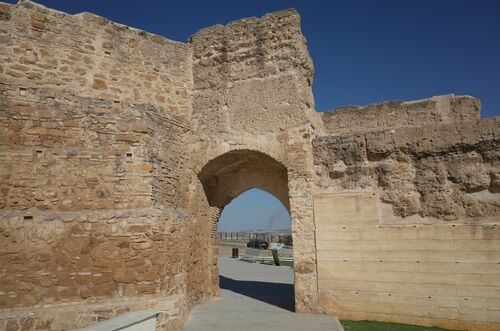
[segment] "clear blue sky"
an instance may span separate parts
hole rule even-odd
[[[273,230],[290,229],[291,225],[290,217],[286,209],[277,198],[270,194],[261,190],[253,189],[243,193],[235,199],[224,208],[219,221],[219,231],[227,231],[227,232],[243,230],[260,230],[264,231],[269,230]]]
[[[480,99],[483,106],[482,117],[500,116],[500,0],[386,0],[300,1],[270,0],[153,1],[101,0],[39,0],[43,5],[71,13],[92,12],[118,22],[180,41],[186,41],[191,34],[204,27],[246,17],[255,16],[259,17],[268,12],[293,7],[298,10],[302,18],[302,29],[308,41],[315,68],[313,88],[317,110],[322,111],[348,104],[361,105],[393,99],[419,99],[449,93],[472,95]],[[267,194],[252,191],[235,200],[240,202],[245,214],[259,211],[256,219],[270,218],[281,205],[275,200],[267,200]],[[248,229],[248,221],[237,217],[234,228]],[[231,206],[227,206],[221,222],[226,218],[231,218]],[[261,211],[268,216],[261,216]]]

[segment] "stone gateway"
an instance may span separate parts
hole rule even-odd
[[[362,107],[346,107],[323,113],[315,112],[312,90],[313,68],[296,10],[287,10],[206,28],[193,35],[187,43],[176,42],[85,13],[70,15],[24,0],[15,5],[0,5],[0,330],[65,330],[81,327],[131,311],[150,309],[160,311],[156,327],[165,331],[181,328],[192,307],[218,294],[217,248],[214,234],[221,211],[234,197],[254,187],[275,195],[291,213],[294,246],[296,311],[334,314],[343,319],[363,319],[431,325],[462,330],[500,330],[500,118],[480,119],[480,102],[472,97],[448,95],[415,101],[393,101]]]

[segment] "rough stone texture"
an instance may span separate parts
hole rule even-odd
[[[219,25],[202,30],[189,39],[193,52],[193,100],[192,125],[194,134],[190,141],[191,158],[194,169],[193,181],[201,180],[206,196],[196,193],[211,206],[211,213],[205,213],[205,220],[200,223],[211,228],[207,233],[213,233],[221,210],[230,200],[246,190],[256,187],[276,195],[290,211],[294,241],[296,304],[297,311],[320,311],[317,293],[316,261],[314,245],[313,196],[314,178],[311,141],[314,128],[321,125],[319,116],[314,112],[311,88],[313,67],[300,28],[300,18],[295,10],[287,10],[268,14],[260,19],[252,18],[235,21],[224,26]],[[212,255],[210,274],[217,278],[216,255]],[[210,243],[205,240],[200,243],[206,245],[203,251],[211,252]],[[213,279],[211,283],[217,285],[217,279]],[[203,189],[197,185],[196,190]]]
[[[157,318],[157,328],[160,330],[178,329],[183,323],[183,308],[182,296],[178,295],[171,295],[162,297],[144,294],[140,296],[130,297],[124,297],[116,299],[98,300],[87,300],[81,303],[74,302],[63,307],[59,305],[46,304],[31,308],[30,310],[22,309],[16,309],[0,312],[0,326],[1,330],[72,330],[99,322],[132,311],[148,309],[152,308],[160,312]]]
[[[325,192],[362,191],[379,191],[382,202],[391,204],[395,215],[403,217],[414,216],[440,218],[452,220],[474,217],[497,217],[500,212],[500,202],[497,195],[496,175],[500,161],[500,153],[498,146],[500,139],[500,126],[498,118],[492,118],[469,122],[462,126],[454,124],[430,125],[425,127],[390,129],[368,132],[364,134],[329,136],[317,138],[314,142],[315,163],[317,172],[316,183],[318,188]]]
[[[350,319],[374,319],[498,331],[498,276],[500,189],[499,119],[479,119],[480,101],[466,96],[441,96],[413,102],[394,101],[365,107],[348,107],[324,114],[315,113],[311,89],[313,70],[297,11],[287,10],[202,29],[184,44],[111,22],[92,14],[67,15],[24,0],[15,5],[0,5],[0,330],[62,330],[80,327],[130,311],[151,308],[161,311],[158,329],[179,329],[192,307],[218,294],[217,247],[214,234],[221,211],[230,201],[248,189],[259,188],[274,194],[291,213],[294,245],[295,305],[297,311],[334,313]],[[401,292],[401,284],[416,291]]]
[[[392,128],[399,127],[458,122],[467,122],[479,119],[480,115],[480,101],[470,96],[463,96],[445,95],[443,96],[436,96],[428,99],[412,101],[387,101],[380,104],[372,104],[364,107],[356,106],[344,106],[331,111],[321,113],[321,115],[326,131],[333,134],[362,132],[384,128]]]
[[[316,138],[313,143],[316,172],[315,220],[317,231],[318,279],[321,305],[326,311],[347,319],[372,319],[441,326],[453,329],[498,330],[500,312],[494,303],[498,301],[498,269],[500,205],[497,176],[500,159],[500,122],[498,117],[467,122],[460,124],[429,124],[424,127],[409,127],[390,129],[370,130],[364,133],[347,133]]]
[[[187,91],[192,81],[189,49],[187,45],[113,23],[92,14],[69,15],[51,10],[28,1],[23,1],[14,6],[1,4],[0,51],[0,131],[0,308],[0,329],[18,329],[66,329],[91,323],[98,318],[108,318],[127,310],[143,309],[153,301],[161,301],[172,295],[180,296],[178,307],[165,307],[162,324],[180,324],[191,304],[185,298],[187,265],[182,261],[190,242],[176,240],[187,237],[188,177],[185,172],[188,160],[183,150],[188,131],[191,101]],[[114,308],[102,308],[113,300],[125,300]],[[21,317],[26,311],[21,307],[31,307],[29,317]],[[47,319],[46,308],[52,312]]]

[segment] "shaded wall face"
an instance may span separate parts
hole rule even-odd
[[[279,199],[286,208],[289,208],[287,169],[281,164],[267,155],[259,152],[248,150],[234,150],[218,157],[205,166],[197,176],[203,185],[209,204],[222,210],[225,206],[242,193],[253,188],[258,188],[272,194]]]
[[[500,196],[498,188],[498,173],[500,162],[499,145],[500,133],[497,119],[486,119],[462,124],[437,125],[415,128],[403,128],[356,134],[321,137],[314,141],[316,176],[315,215],[320,302],[326,311],[345,319],[372,319],[441,326],[452,329],[497,330],[499,324],[498,295],[500,270],[498,266],[500,230]]]
[[[187,183],[188,159],[183,153],[183,141],[189,128],[191,69],[187,45],[115,24],[91,14],[66,15],[23,0],[18,6],[0,4],[1,75],[0,92],[0,279],[0,328],[19,328],[20,318],[27,306],[34,315],[28,320],[31,328],[61,329],[82,326],[133,309],[143,309],[155,301],[172,315],[163,322],[170,323],[182,314],[185,289],[183,256],[187,250]],[[109,302],[105,310],[97,304]],[[9,314],[4,308],[15,308]],[[72,302],[65,309],[61,304]]]

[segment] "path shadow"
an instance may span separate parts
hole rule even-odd
[[[224,289],[247,296],[252,298],[290,311],[294,312],[294,286],[293,284],[247,281],[236,280],[222,276],[219,276],[219,285],[221,289]]]

